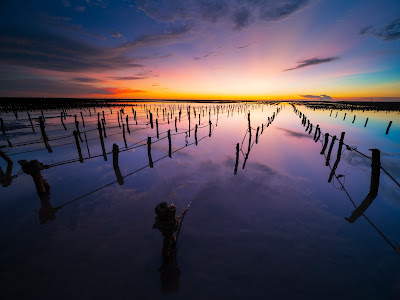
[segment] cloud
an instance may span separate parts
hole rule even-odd
[[[108,77],[109,79],[116,80],[140,80],[145,79],[148,77],[138,76],[129,76],[123,77],[124,76],[120,77]]]
[[[246,45],[236,47],[236,49],[240,50],[243,49],[247,48],[251,46],[257,42],[254,41]]]
[[[111,31],[111,35],[112,37],[121,38],[122,36],[122,34],[116,31]]]
[[[0,91],[4,93],[8,91],[14,94],[18,94],[18,92],[32,92],[30,93],[39,92],[44,94],[69,95],[97,94],[104,95],[112,95],[113,91],[109,89],[101,88],[96,87],[91,85],[72,82],[65,80],[56,80],[50,79],[39,78],[35,79],[4,79],[0,80]]]
[[[9,65],[13,65],[65,72],[94,71],[101,71],[128,68],[138,68],[144,66],[136,60],[123,54],[119,49],[111,48],[103,48],[90,45],[80,41],[61,36],[57,36],[49,33],[34,31],[29,32],[3,28],[0,29],[0,39],[2,42],[0,48],[0,62]]]
[[[379,29],[376,28],[372,26],[367,26],[360,29],[359,34],[362,35],[368,34],[374,36],[383,40],[384,41],[394,41],[400,39],[400,18],[397,18],[387,25]]]
[[[310,0],[283,0],[279,1],[273,0],[200,0],[195,2],[186,0],[136,0],[136,6],[151,18],[159,22],[170,23],[181,21],[185,22],[192,21],[200,23],[202,22],[215,23],[221,21],[229,21],[234,29],[242,29],[257,21],[274,21],[286,18],[306,7]]]
[[[330,96],[326,95],[301,95],[299,96],[307,99],[310,99],[324,101],[333,101],[333,100]]]
[[[331,57],[327,58],[313,58],[301,61],[298,62],[298,65],[292,68],[286,69],[283,71],[287,71],[294,70],[310,66],[319,64],[331,62],[336,60],[340,58],[338,57]]]
[[[75,80],[73,81],[84,83],[95,83],[102,82],[102,80],[94,78],[84,77],[76,77],[72,79]]]

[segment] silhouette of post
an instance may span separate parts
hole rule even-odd
[[[125,133],[125,124],[122,124],[123,134],[123,138],[125,146],[126,149],[127,147],[127,145]]]
[[[39,118],[41,133],[46,147],[49,153],[51,153],[53,152],[48,142],[48,138],[46,133],[45,131],[45,127],[43,117],[40,116]]]
[[[336,135],[334,136],[333,136],[330,147],[328,151],[327,157],[326,160],[326,166],[329,166],[330,159],[334,144],[337,138],[336,139]]]
[[[356,118],[356,115],[354,115],[354,117],[352,123],[354,123]]]
[[[237,173],[238,166],[239,160],[239,143],[237,143],[236,148],[236,160],[234,172],[235,176]]]
[[[79,126],[79,121],[77,121],[77,117],[75,114],[75,121],[76,131],[78,135],[80,140],[81,140],[82,143],[83,141],[80,133]]]
[[[87,138],[86,133],[84,133],[86,145],[88,153],[88,156],[91,157],[90,150],[89,149],[88,142]]]
[[[322,155],[324,154],[326,149],[328,145],[329,139],[329,135],[327,132],[324,136],[324,142],[323,147],[320,153]]]
[[[328,181],[330,183],[332,180],[341,158],[342,150],[342,148],[344,140],[345,132],[342,132],[341,135],[341,139],[340,137],[339,144],[337,153],[337,157],[333,167],[332,168]]]
[[[171,159],[172,152],[171,149],[172,151],[171,138],[171,134],[169,129],[168,131],[168,135],[169,149],[169,154],[168,154]]]
[[[345,218],[349,223],[353,223],[361,216],[362,216],[378,195],[380,175],[380,150],[376,149],[372,149],[371,148],[372,152],[371,173],[370,188],[368,193],[366,197],[363,201],[359,206],[359,207],[354,210],[349,218]]]
[[[100,122],[98,122],[98,126],[99,136],[101,144],[103,156],[105,161],[107,161],[107,155],[105,149],[103,137],[102,132],[102,128]]]
[[[80,112],[82,123],[82,125],[85,129],[85,126],[83,114],[84,113]]]
[[[370,118],[367,118],[364,126],[365,128],[367,126],[368,120]]]
[[[159,139],[159,132],[158,123],[158,119],[156,119],[156,129],[157,139]]]
[[[197,146],[198,145],[197,134],[198,126],[196,123],[195,128],[195,145]]]
[[[148,149],[148,154],[149,164],[150,168],[153,168],[153,164],[151,152],[151,137],[148,137],[147,141]]]
[[[119,185],[123,185],[124,183],[124,181],[119,168],[119,159],[118,157],[119,153],[119,149],[118,145],[114,143],[113,146],[112,150],[113,156],[113,166]]]
[[[35,131],[32,121],[31,117],[29,112],[27,112],[31,127],[33,132],[35,132]]]
[[[209,137],[211,137],[212,127],[211,129],[212,124],[210,119],[209,122]]]
[[[78,152],[79,157],[79,161],[82,163],[84,162],[81,150],[80,145],[78,138],[78,133],[75,131],[73,131],[73,133],[75,140]]]
[[[258,138],[259,130],[259,126],[257,127],[256,136],[256,144],[258,144]]]
[[[117,115],[118,125],[120,129],[121,127],[121,126],[119,114],[121,112],[117,111]]]
[[[126,117],[126,124],[128,133],[130,134],[130,130],[129,125],[128,114]]]
[[[153,126],[153,116],[151,112],[149,112],[150,116],[150,121],[151,129],[155,128]]]
[[[63,112],[61,112],[61,117],[60,115],[61,119],[61,122],[63,126],[63,127],[66,131],[67,129],[64,123],[63,118]]]
[[[175,115],[175,130],[177,133],[177,118]]]
[[[387,128],[386,132],[386,136],[389,132],[390,128],[392,124],[392,121],[390,121]]]

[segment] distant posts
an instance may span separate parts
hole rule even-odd
[[[46,147],[49,153],[51,153],[53,152],[49,144],[47,135],[45,131],[45,127],[43,117],[39,117],[40,127],[42,136]]]
[[[119,185],[123,185],[124,183],[124,181],[119,168],[119,161],[118,157],[119,153],[119,149],[118,145],[114,143],[113,146],[112,152],[113,154],[113,166]]]
[[[390,121],[387,128],[386,132],[386,136],[389,132],[390,128],[392,124],[392,121]]]
[[[239,143],[237,143],[236,148],[236,160],[234,172],[235,176],[237,173],[238,166],[239,160]]]
[[[73,133],[75,140],[75,141],[77,148],[79,157],[79,161],[82,163],[84,162],[81,150],[77,131],[74,130]]]
[[[171,138],[171,134],[169,129],[168,132],[168,136],[169,150],[168,154],[171,159],[172,152],[171,149],[172,151]]]
[[[148,137],[147,141],[148,149],[148,154],[149,164],[150,168],[153,168],[153,164],[151,152],[151,137]]]

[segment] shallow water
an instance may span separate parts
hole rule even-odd
[[[46,130],[53,153],[46,150],[37,121],[41,111],[30,112],[37,133],[32,132],[26,112],[20,112],[17,121],[13,113],[2,113],[7,135],[0,136],[0,145],[7,145],[7,137],[13,146],[1,149],[13,160],[12,178],[4,181],[0,190],[1,282],[4,299],[69,299],[73,298],[124,299],[162,299],[169,294],[180,299],[286,298],[305,299],[326,299],[351,298],[383,299],[400,297],[400,258],[395,249],[400,243],[400,187],[381,170],[378,196],[362,215],[352,224],[345,220],[357,207],[362,203],[370,188],[371,160],[344,146],[338,166],[330,184],[328,179],[337,157],[339,140],[333,146],[329,166],[325,165],[331,137],[325,155],[321,155],[323,133],[338,137],[345,131],[344,143],[369,156],[372,148],[380,149],[381,166],[399,182],[400,176],[400,120],[398,112],[332,110],[316,110],[296,103],[297,112],[291,104],[239,104],[147,102],[124,106],[124,124],[128,114],[130,134],[125,127],[127,149],[117,119],[117,110],[123,107],[99,108],[83,111],[85,123],[83,128],[79,110],[68,110],[64,130],[60,120],[60,111],[44,111]],[[177,243],[176,262],[161,270],[163,235],[153,228],[156,205],[163,201],[176,204],[178,214],[192,203],[184,218]],[[40,172],[51,186],[50,193],[38,195],[32,176],[22,173],[18,160],[34,160],[50,166]],[[103,157],[97,127],[97,111],[105,113],[107,136],[104,140],[107,162]],[[84,161],[80,163],[73,134],[76,113],[83,141],[80,145]],[[120,149],[118,166],[123,177],[118,183],[113,165],[112,146],[115,142]],[[303,126],[299,111],[313,124],[312,134]],[[155,166],[149,167],[147,136],[152,136],[151,155]],[[168,157],[167,130],[171,130],[172,158]],[[312,140],[317,123],[323,132],[319,141]],[[151,109],[155,126],[151,129],[146,112]],[[240,146],[238,166],[235,174],[236,146]],[[249,148],[248,115],[249,111],[252,135]],[[0,159],[1,170],[6,174],[7,162]],[[169,124],[166,112],[163,117],[162,108],[173,114]],[[159,120],[159,140],[156,136],[155,119]],[[181,108],[182,114],[175,131],[175,120]],[[190,109],[191,130],[189,135],[188,105]],[[389,121],[393,121],[389,133],[385,134]],[[137,112],[137,126],[132,108]],[[196,123],[198,127],[196,146],[195,135]]]

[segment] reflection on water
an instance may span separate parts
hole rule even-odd
[[[326,298],[326,291],[333,282],[336,288],[328,298],[359,297],[396,297],[400,295],[400,278],[397,274],[399,259],[400,168],[399,104],[291,103],[250,103],[129,102],[89,102],[49,103],[47,108],[4,104],[1,109],[0,166],[2,219],[1,234],[6,247],[0,253],[4,268],[2,279],[6,299],[50,299],[65,285],[70,286],[59,299],[80,298],[163,298],[166,293],[183,299],[260,298],[269,295],[273,298]],[[362,285],[366,280],[372,285],[365,289],[354,289],[348,282]],[[186,209],[177,215],[177,207]],[[160,244],[162,263],[159,268]],[[150,230],[152,225],[161,235]],[[181,230],[186,213],[185,229]],[[58,264],[59,272],[51,267]]]

